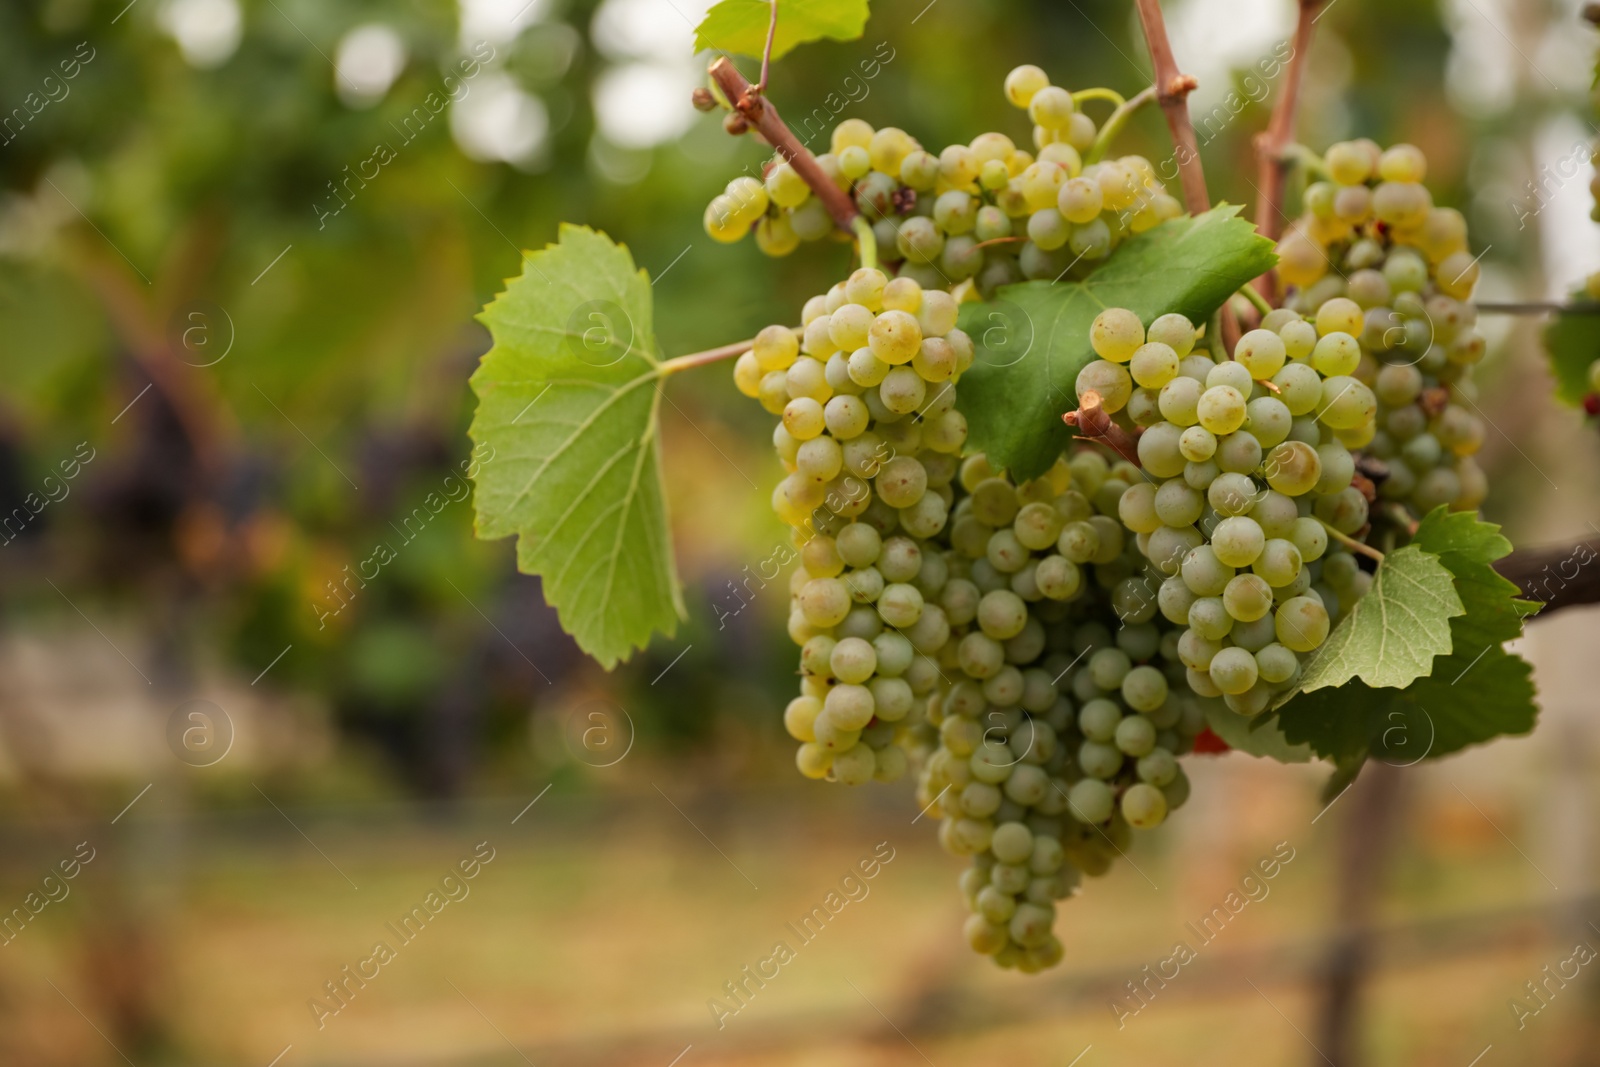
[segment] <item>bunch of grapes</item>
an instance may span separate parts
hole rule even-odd
[[[796,760],[803,775],[852,783],[899,778],[906,769],[905,754],[895,741],[918,699],[931,691],[940,677],[936,657],[951,633],[942,610],[933,601],[944,581],[943,556],[929,545],[946,527],[967,422],[955,408],[955,381],[973,360],[973,342],[956,326],[957,306],[952,295],[866,267],[805,305],[800,331],[779,325],[765,327],[735,365],[735,385],[782,419],[774,430],[774,446],[788,473],[773,492],[773,508],[793,530],[802,560],[793,577],[789,634],[801,648],[801,694],[786,708],[785,726],[800,744]]]
[[[1350,441],[1372,457],[1363,473],[1381,506],[1373,516],[1383,538],[1402,531],[1417,517],[1442,504],[1457,509],[1475,509],[1487,495],[1487,480],[1473,457],[1482,445],[1485,426],[1477,414],[1472,370],[1487,350],[1470,298],[1480,271],[1468,248],[1465,220],[1454,209],[1434,207],[1422,183],[1427,164],[1420,150],[1406,143],[1383,150],[1365,140],[1332,145],[1324,157],[1328,180],[1312,184],[1305,193],[1306,212],[1280,244],[1280,275],[1295,288],[1287,306],[1319,321],[1325,312],[1359,320],[1360,358],[1353,374],[1372,388],[1378,401],[1378,416],[1368,441]]]
[[[1183,687],[1175,632],[1151,611],[1126,615],[1113,606],[1130,582],[1148,582],[1148,567],[1114,515],[1117,498],[1138,469],[1124,462],[1113,468],[1085,446],[1043,477],[1019,486],[992,471],[981,454],[964,461],[959,484],[966,494],[957,504],[948,533],[948,578],[938,597],[952,632],[940,661],[953,681],[927,702],[927,724],[937,729],[937,743],[919,779],[918,801],[928,813],[942,817],[939,839],[949,853],[973,858],[959,883],[971,911],[965,931],[972,947],[1003,965],[1034,972],[1059,962],[1063,948],[1052,932],[1056,901],[1073,893],[1083,874],[1103,875],[1135,829],[1153,828],[1188,797],[1188,782],[1176,761],[1204,726],[1204,708]]]
[[[1353,374],[1360,359],[1360,309],[1329,303],[1314,323],[1281,308],[1239,339],[1232,359],[1219,363],[1194,350],[1197,330],[1182,314],[1162,315],[1146,327],[1131,310],[1108,308],[1092,322],[1089,341],[1100,359],[1086,366],[1076,382],[1080,398],[1094,390],[1107,411],[1145,427],[1137,442],[1143,475],[1127,487],[1118,501],[1118,516],[1162,577],[1155,602],[1164,618],[1185,628],[1177,643],[1190,688],[1200,696],[1223,697],[1234,710],[1249,715],[1265,709],[1274,694],[1298,678],[1301,657],[1325,641],[1341,600],[1330,584],[1317,584],[1331,565],[1347,600],[1360,593],[1359,569],[1325,561],[1331,533],[1350,540],[1367,524],[1369,500],[1352,482],[1356,466],[1350,449],[1371,436],[1377,399]]]
[[[1164,191],[1152,165],[1140,156],[1092,162],[1098,130],[1067,90],[1051,85],[1041,69],[1022,65],[1005,79],[1005,96],[1033,118],[1036,155],[1020,148],[1004,133],[990,132],[933,154],[898,127],[876,129],[859,118],[846,119],[831,131],[829,152],[818,157],[818,164],[871,222],[882,261],[900,277],[911,278],[927,289],[944,288],[964,298],[975,288],[986,295],[999,286],[1026,279],[1082,276],[1126,237],[1183,213],[1180,203]],[[777,257],[838,232],[826,208],[788,162],[776,156],[764,167],[764,180],[741,175],[706,207],[705,226],[712,238],[731,243],[753,230],[761,250]]]

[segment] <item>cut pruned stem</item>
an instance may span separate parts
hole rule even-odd
[[[754,339],[750,339],[699,352],[673,358],[659,364],[656,371],[657,375],[663,377],[684,370],[723,360],[738,357],[753,347]]]
[[[837,225],[847,232],[853,232],[853,224],[859,212],[848,194],[837,186],[821,168],[816,159],[784,123],[770,100],[757,93],[725,55],[711,64],[709,74],[738,113],[765,138],[807,184],[828,210]]]
[[[1382,552],[1338,530],[1319,517],[1317,521],[1327,530],[1329,536],[1354,552],[1364,555],[1381,563],[1385,557]]]
[[[1081,396],[1079,408],[1062,416],[1064,422],[1076,429],[1080,437],[1102,443],[1117,453],[1120,457],[1137,466],[1139,462],[1136,437],[1115,423],[1104,409],[1101,396],[1096,390],[1088,390]]]

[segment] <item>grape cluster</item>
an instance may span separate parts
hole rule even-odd
[[[1238,341],[1232,359],[1218,363],[1195,349],[1197,330],[1182,314],[1163,314],[1146,328],[1136,313],[1108,308],[1092,322],[1089,341],[1100,359],[1087,365],[1077,378],[1078,393],[1099,392],[1104,408],[1144,427],[1137,446],[1142,470],[1118,500],[1118,516],[1161,577],[1153,599],[1163,617],[1185,628],[1177,644],[1191,690],[1205,697],[1222,697],[1237,713],[1256,714],[1299,676],[1301,657],[1324,642],[1341,604],[1357,597],[1371,577],[1329,551],[1330,536],[1356,538],[1368,522],[1369,500],[1352,482],[1356,471],[1351,449],[1370,438],[1378,404],[1372,390],[1353,376],[1360,359],[1360,310],[1350,301],[1329,301],[1312,323],[1291,310],[1277,309]]]
[[[1019,486],[992,471],[981,454],[964,461],[959,483],[964,492],[951,516],[946,582],[938,597],[952,631],[938,661],[953,681],[927,701],[927,722],[938,738],[919,779],[918,801],[928,813],[941,816],[940,841],[948,852],[973,859],[959,883],[971,911],[965,930],[971,947],[1002,965],[1032,972],[1056,964],[1064,951],[1052,931],[1056,901],[1072,894],[1084,874],[1101,875],[1128,845],[1132,830],[1153,828],[1188,798],[1188,781],[1176,762],[1205,724],[1203,704],[1184,689],[1175,631],[1152,613],[1121,614],[1115,606],[1131,584],[1148,582],[1147,565],[1115,516],[1116,501],[1138,469],[1124,462],[1112,467],[1088,447],[1078,447],[1045,476]]]
[[[1097,162],[1097,128],[1066,89],[1051,85],[1041,69],[1022,65],[1011,72],[1004,83],[1007,99],[1031,115],[1036,153],[1027,152],[1002,132],[986,132],[964,145],[950,145],[935,155],[900,128],[875,129],[860,118],[845,119],[830,132],[830,151],[816,158],[820,166],[872,224],[881,260],[900,277],[911,278],[927,289],[944,288],[964,297],[975,287],[981,294],[1022,279],[1081,277],[1126,237],[1183,213],[1180,203],[1164,191],[1152,165],[1139,155]],[[717,241],[736,241],[753,229],[761,250],[777,257],[836,233],[830,213],[789,163],[776,156],[764,167],[764,180],[740,176],[706,207],[705,228]]]
[[[1343,316],[1359,310],[1360,357],[1353,374],[1372,388],[1378,401],[1378,415],[1368,441],[1348,441],[1377,461],[1364,470],[1380,506],[1372,516],[1384,537],[1437,506],[1475,509],[1487,495],[1487,480],[1473,457],[1483,443],[1484,424],[1477,414],[1472,370],[1487,349],[1470,300],[1480,270],[1468,247],[1465,221],[1458,211],[1434,206],[1422,182],[1427,164],[1420,150],[1404,143],[1385,150],[1366,140],[1333,144],[1324,157],[1328,179],[1307,187],[1304,212],[1280,244],[1280,276],[1294,287],[1286,306],[1320,321],[1326,307]]]
[[[919,698],[930,692],[940,676],[934,657],[949,637],[949,624],[934,599],[943,583],[943,557],[929,542],[946,528],[967,422],[955,408],[956,380],[973,360],[973,342],[956,326],[957,306],[952,295],[865,267],[804,306],[801,330],[769,325],[735,364],[735,385],[780,418],[772,440],[787,473],[772,493],[774,511],[793,529],[802,562],[793,574],[789,633],[801,649],[801,694],[785,709],[785,728],[800,744],[796,758],[803,775],[852,783],[895,780],[907,769],[904,751],[893,742]]]

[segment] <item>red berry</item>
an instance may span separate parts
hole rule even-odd
[[[1587,414],[1591,416],[1600,416],[1600,393],[1591,393],[1584,397],[1583,403],[1584,409]]]
[[[1231,750],[1230,746],[1225,742],[1208,727],[1202,730],[1196,737],[1193,751],[1198,754],[1218,754],[1225,753]]]

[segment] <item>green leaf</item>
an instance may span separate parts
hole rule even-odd
[[[1089,328],[1095,316],[1106,307],[1124,307],[1136,312],[1146,324],[1163,313],[1178,312],[1201,324],[1236,290],[1274,265],[1273,243],[1260,236],[1233,206],[1221,205],[1199,216],[1170,220],[1125,242],[1089,277],[1075,282],[1033,281],[1002,287],[994,301],[963,304],[960,325],[973,337],[977,352],[973,367],[960,378],[958,406],[968,420],[970,447],[985,452],[996,468],[1008,468],[1017,479],[1033,478],[1048,468],[1073,435],[1060,416],[1077,407],[1075,384],[1079,371],[1096,357],[1088,342]]]
[[[1259,717],[1260,722],[1234,712],[1221,700],[1205,701],[1207,722],[1212,731],[1232,748],[1254,756],[1274,759],[1285,763],[1309,761],[1314,756],[1308,744],[1291,744],[1278,724],[1268,716]]]
[[[524,255],[523,271],[480,315],[495,342],[470,381],[480,401],[470,430],[479,458],[475,499],[477,535],[487,540],[518,533],[518,570],[542,576],[545,597],[579,645],[608,669],[647,643],[655,630],[671,635],[684,611],[673,557],[661,471],[658,426],[660,364],[656,358],[649,279],[624,248],[588,228],[562,225],[558,244]]]
[[[1434,658],[1451,652],[1450,619],[1466,610],[1453,585],[1452,574],[1437,556],[1414,544],[1388,553],[1378,568],[1371,587],[1342,620],[1307,664],[1299,686],[1306,691],[1339,686],[1357,676],[1374,688],[1403,687],[1431,670]]]
[[[1544,343],[1557,384],[1556,394],[1559,399],[1574,406],[1581,404],[1585,396],[1592,391],[1588,384],[1589,367],[1600,355],[1600,314],[1557,314],[1545,329]],[[1572,302],[1594,304],[1583,287],[1579,286],[1569,297]]]
[[[771,58],[779,58],[796,46],[826,37],[841,41],[858,39],[862,34],[868,14],[868,0],[785,0],[779,5]],[[697,28],[695,50],[711,49],[760,57],[765,49],[772,9],[768,0],[721,0],[710,9]]]
[[[1519,589],[1493,569],[1493,563],[1512,549],[1497,527],[1469,513],[1450,513],[1441,506],[1421,521],[1412,547],[1432,552],[1451,576],[1465,611],[1449,620],[1451,651],[1433,661],[1430,672],[1403,689],[1375,688],[1358,681],[1297,695],[1280,712],[1279,722],[1288,741],[1309,744],[1319,756],[1347,761],[1368,750],[1373,758],[1401,766],[1440,757],[1497,737],[1531,731],[1537,715],[1530,665],[1501,646],[1521,632],[1522,620],[1538,606],[1519,597]]]

